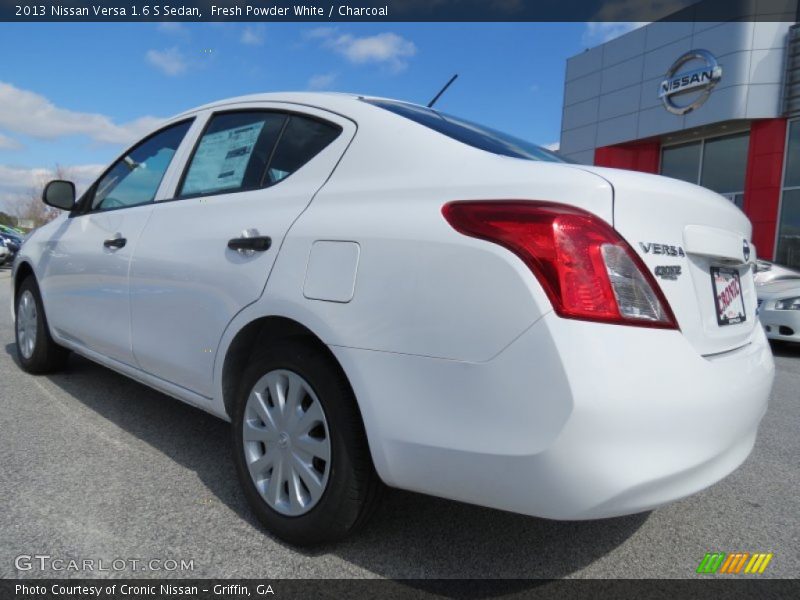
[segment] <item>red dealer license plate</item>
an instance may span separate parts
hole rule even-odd
[[[715,299],[717,321],[720,326],[725,326],[740,323],[746,321],[746,316],[739,274],[735,269],[720,267],[711,267],[711,276]]]

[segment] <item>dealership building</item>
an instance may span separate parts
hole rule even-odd
[[[800,267],[800,28],[794,22],[734,21],[724,23],[657,21],[570,58],[567,62],[560,146],[560,154],[582,163],[659,173],[699,184],[722,194],[744,210],[753,224],[753,240],[759,256]]]

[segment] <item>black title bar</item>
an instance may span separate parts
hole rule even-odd
[[[146,600],[150,598],[162,600],[284,600],[333,599],[340,600],[380,598],[384,600],[441,598],[493,599],[497,598],[520,599],[534,598],[568,600],[573,598],[656,599],[694,598],[701,597],[743,600],[799,597],[800,580],[701,577],[687,580],[476,580],[452,579],[413,580],[281,579],[270,580],[148,579],[52,579],[0,580],[0,596],[5,600]]]
[[[315,0],[182,0],[161,2],[150,0],[31,0],[0,0],[0,20],[11,22],[81,22],[186,21],[355,22],[476,22],[593,21],[636,22],[660,20],[685,21],[797,21],[798,0],[671,0],[667,1],[579,0],[354,0],[347,1]]]

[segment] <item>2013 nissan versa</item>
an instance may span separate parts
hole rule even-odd
[[[750,222],[733,204],[707,189],[659,176],[572,164],[533,144],[431,109],[392,100],[337,94],[263,94],[226,100],[180,114],[125,152],[77,201],[71,182],[50,182],[43,201],[67,212],[26,239],[12,270],[19,364],[30,373],[54,372],[72,351],[231,422],[236,469],[252,509],[271,532],[297,545],[340,539],[366,520],[383,484],[551,519],[591,519],[644,511],[701,490],[732,472],[750,454],[775,375],[771,352],[757,318]]]

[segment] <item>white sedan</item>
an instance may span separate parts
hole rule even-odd
[[[758,312],[760,320],[769,339],[794,342],[800,342],[800,273],[797,278],[778,280],[757,286],[758,301],[759,305]]]
[[[533,144],[428,108],[391,100],[336,94],[266,94],[226,100],[181,113],[122,154],[77,201],[70,182],[50,182],[43,199],[66,213],[30,236],[20,251],[13,272],[17,345],[21,367],[34,374],[61,369],[70,350],[231,422],[236,470],[254,512],[271,532],[295,544],[340,539],[365,522],[383,484],[510,511],[556,519],[591,519],[644,511],[702,490],[736,469],[752,450],[773,382],[773,358],[757,318],[750,222],[723,197],[691,184],[651,175],[571,164]]]

